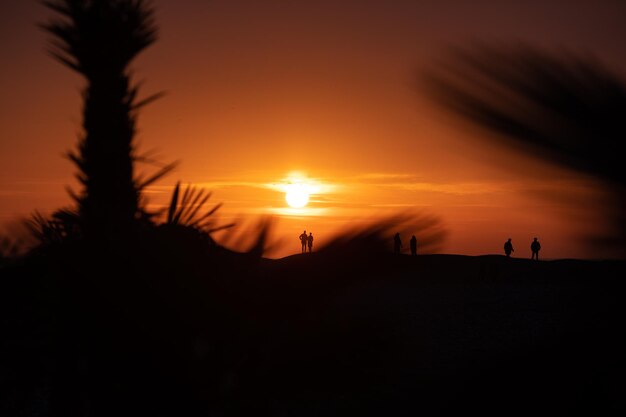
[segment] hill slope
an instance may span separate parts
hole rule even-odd
[[[626,365],[623,331],[626,262],[557,261],[537,262],[493,256],[473,257],[446,255],[400,256],[343,252],[325,252],[270,260],[231,255],[188,266],[183,271],[159,274],[160,264],[118,290],[102,295],[106,285],[92,286],[58,275],[48,260],[32,262],[1,271],[3,357],[4,415],[106,415],[117,409],[117,415],[230,415],[317,416],[444,415],[473,412],[485,415],[623,415]]]

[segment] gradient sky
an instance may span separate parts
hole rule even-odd
[[[606,256],[587,249],[584,238],[607,227],[600,208],[608,198],[593,180],[479,140],[480,134],[455,121],[426,95],[417,75],[436,68],[450,47],[465,47],[484,42],[506,45],[521,42],[557,52],[564,50],[593,57],[620,74],[626,74],[626,2],[618,1],[351,1],[274,1],[156,0],[155,5],[160,39],[135,62],[133,70],[145,96],[165,89],[168,95],[141,111],[138,140],[142,151],[157,150],[161,161],[181,160],[179,169],[148,191],[152,206],[164,205],[177,179],[214,189],[214,202],[223,202],[223,222],[236,218],[247,224],[268,213],[278,217],[275,238],[294,242],[270,254],[278,257],[299,251],[297,237],[303,229],[312,230],[319,245],[341,229],[401,211],[413,210],[438,216],[448,233],[442,252],[465,254],[501,253],[503,241],[512,236],[517,256],[528,256],[531,237],[539,236],[545,258]],[[74,167],[61,155],[75,146],[80,129],[82,80],[45,54],[47,35],[35,26],[51,14],[34,0],[1,0],[0,11],[0,223],[10,223],[36,209],[46,213],[71,203],[64,187],[74,185]],[[321,185],[321,190],[306,210],[287,211],[280,185],[296,170]]]

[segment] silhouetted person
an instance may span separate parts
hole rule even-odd
[[[308,249],[309,253],[312,252],[313,240],[312,232],[310,232],[308,238],[307,237]]]
[[[417,240],[415,236],[416,235],[413,235],[410,241],[410,247],[411,253],[412,255],[416,255],[417,247]]]
[[[305,253],[308,239],[308,237],[306,233],[306,230],[304,230],[302,234],[299,237],[299,238],[301,242],[301,247],[302,253]]]
[[[538,255],[539,251],[541,248],[541,246],[537,238],[535,237],[533,242],[532,242],[530,247],[532,252],[531,259],[535,259],[538,260]]]
[[[514,250],[512,244],[511,239],[510,237],[504,245],[504,250],[507,257],[510,257],[511,253],[515,251]]]
[[[402,244],[399,233],[396,233],[394,237],[394,253],[399,254],[402,247]]]

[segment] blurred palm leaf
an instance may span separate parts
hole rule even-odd
[[[486,48],[456,51],[448,65],[428,75],[430,91],[438,102],[467,120],[501,135],[500,140],[524,151],[572,169],[596,176],[613,184],[626,185],[626,175],[622,167],[622,143],[626,138],[626,82],[594,60],[568,55],[551,54],[528,47],[513,48],[507,51]]]
[[[517,150],[601,180],[614,200],[613,208],[602,203],[603,216],[612,220],[611,231],[605,236],[594,238],[594,242],[626,248],[626,172],[623,168],[623,143],[626,138],[626,81],[595,60],[588,57],[550,53],[525,46],[518,46],[507,50],[485,47],[473,50],[456,50],[448,64],[427,75],[428,86],[433,97],[447,109],[478,126],[495,133],[498,141]]]

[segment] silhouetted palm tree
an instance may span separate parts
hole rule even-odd
[[[135,126],[137,109],[157,97],[137,101],[138,87],[130,82],[129,64],[142,51],[156,40],[156,29],[153,19],[153,11],[144,0],[54,0],[42,2],[48,7],[62,16],[43,25],[44,29],[53,35],[51,54],[61,62],[86,78],[87,84],[84,93],[83,126],[84,130],[77,151],[68,155],[79,169],[78,178],[84,187],[77,199],[82,228],[86,237],[116,239],[132,230],[139,212],[139,194],[141,187],[167,171],[162,171],[148,181],[141,183],[134,176],[133,167]]]

